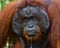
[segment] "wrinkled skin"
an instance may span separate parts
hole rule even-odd
[[[51,2],[48,6],[47,4],[48,7],[46,9],[46,3],[48,3],[48,0],[34,0],[33,2],[29,0],[19,0],[21,1],[17,0],[17,3],[16,1],[12,2],[6,7],[4,9],[1,13],[0,11],[0,48],[2,44],[3,46],[3,41],[5,41],[7,34],[11,31],[8,31],[12,29],[10,27],[12,16],[13,18],[13,15],[16,11],[19,7],[20,8],[24,7],[26,3],[32,6],[38,5],[39,6],[48,13],[51,23],[51,27],[50,27],[48,39],[50,44],[46,46],[48,47],[46,48],[58,48],[60,47],[56,47],[60,44],[58,43],[60,40],[60,20],[59,22],[60,18],[60,0],[51,0]],[[22,46],[18,40],[15,45],[15,48],[22,48]],[[18,4],[18,5],[17,6],[17,4]],[[7,10],[7,11],[6,12],[6,10]],[[6,22],[6,23],[5,24],[5,22]]]

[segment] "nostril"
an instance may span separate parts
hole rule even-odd
[[[33,28],[33,25],[29,25],[31,26],[28,26],[28,28]]]

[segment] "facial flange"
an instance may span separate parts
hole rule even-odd
[[[34,38],[33,41],[34,39],[37,40],[36,37],[37,39],[38,35],[41,36],[43,34],[41,33],[46,33],[48,31],[50,24],[48,16],[46,12],[39,7],[37,6],[32,7],[28,5],[28,6],[25,7],[17,11],[13,18],[12,22],[12,26],[14,31],[18,36],[22,36],[23,35],[25,39],[25,36],[29,39],[27,40],[31,39],[27,36],[32,35],[30,36],[37,35],[33,37]]]

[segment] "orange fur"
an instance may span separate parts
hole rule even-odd
[[[51,45],[51,46],[48,47],[51,48],[51,47],[54,48],[59,48],[55,46],[58,46],[56,44],[56,40],[60,38],[60,0],[51,0],[51,3],[48,7],[46,11],[48,13],[51,23],[51,27],[49,31],[49,35],[48,38]],[[18,8],[21,8],[25,6],[22,0],[22,2],[19,2],[19,0],[16,2],[17,1],[10,3],[11,4],[7,5],[7,8],[6,6],[2,12],[0,12],[0,48],[2,44],[3,46],[4,41],[6,38],[6,37],[10,31],[8,30],[12,29],[10,27],[12,18],[14,14]],[[29,3],[30,1],[28,0],[27,3],[28,4],[29,4],[33,5],[33,6],[37,4],[38,5],[41,7],[44,7],[42,8],[46,9],[46,5],[44,4],[49,3],[47,1],[49,0],[35,0],[34,4],[32,3],[33,2]],[[18,48],[18,47],[19,42],[18,41],[16,45],[17,47],[15,48]],[[20,46],[19,48],[22,48]]]

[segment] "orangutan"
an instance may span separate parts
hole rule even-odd
[[[7,37],[8,36],[10,35],[11,37],[10,41],[13,37],[14,38],[17,37],[16,41],[13,46],[13,48],[60,48],[60,20],[59,22],[60,16],[60,1],[58,0],[16,0],[18,1],[14,1],[12,2],[4,8],[4,9],[0,14],[0,47],[3,48],[4,45]],[[12,31],[13,34],[12,35],[10,34]],[[14,37],[13,35],[14,33]]]

